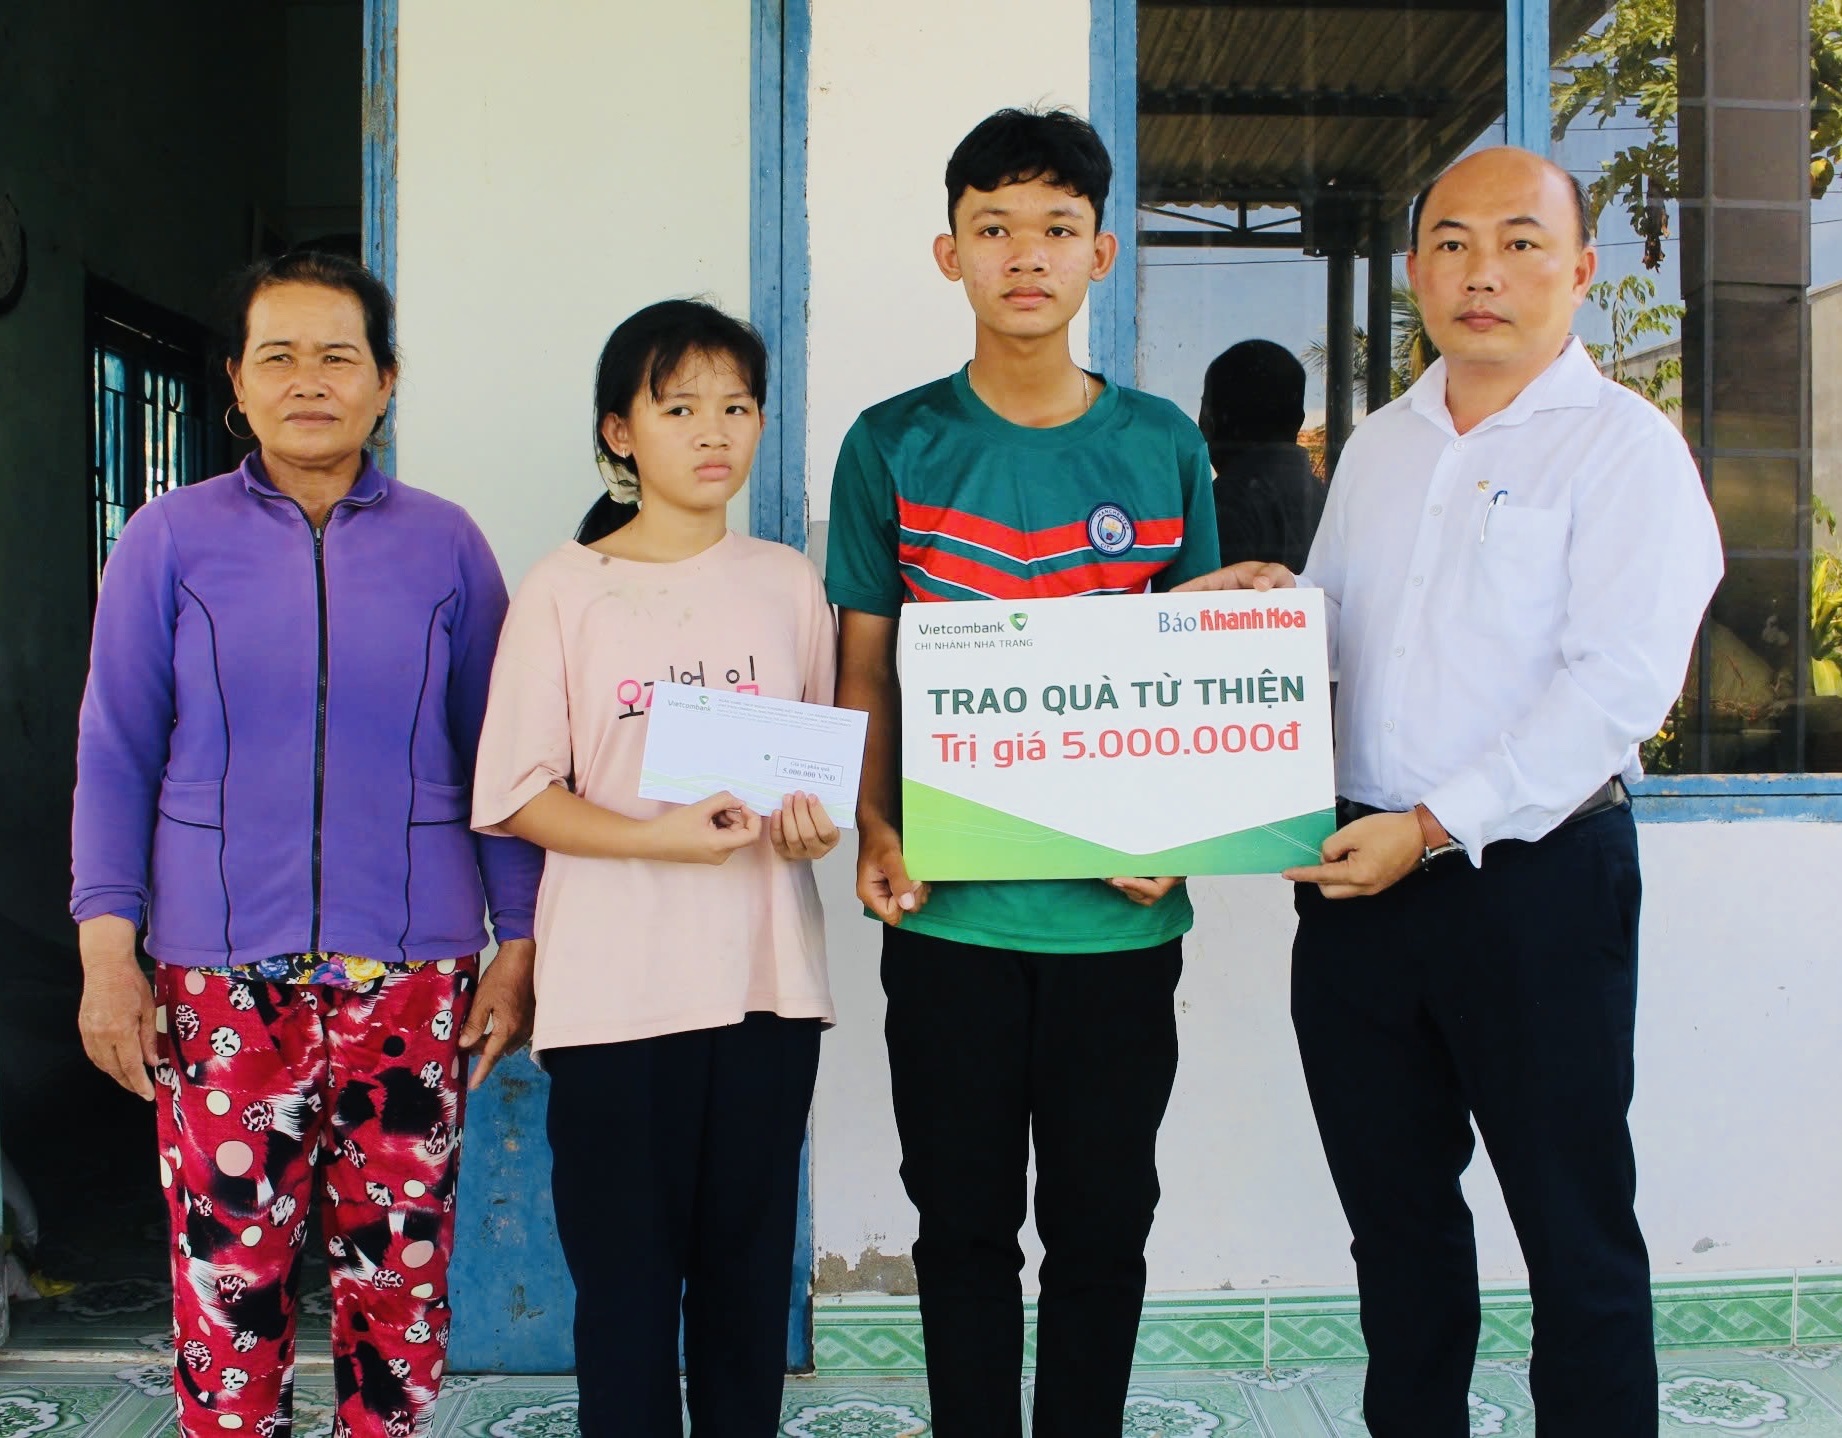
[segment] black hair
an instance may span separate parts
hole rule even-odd
[[[324,250],[303,249],[259,260],[232,276],[224,289],[224,354],[231,365],[239,363],[248,343],[248,314],[259,293],[273,286],[294,283],[315,285],[347,293],[357,299],[363,312],[368,348],[380,373],[396,373],[400,367],[394,339],[394,300],[384,283],[355,258]]]
[[[1572,192],[1578,228],[1578,241],[1582,251],[1593,243],[1590,200],[1580,178],[1556,166],[1556,170],[1565,176]],[[1450,172],[1452,166],[1448,166],[1432,179],[1416,196],[1412,204],[1410,220],[1410,249],[1418,251],[1422,214],[1433,190]]]
[[[1293,353],[1275,342],[1254,338],[1232,345],[1213,360],[1205,373],[1198,423],[1213,451],[1228,445],[1285,441],[1295,442],[1303,425],[1305,409],[1306,370]]]
[[[1089,122],[1067,108],[1043,110],[1006,107],[980,122],[958,145],[948,163],[945,175],[949,231],[954,227],[956,207],[968,189],[989,192],[1007,185],[1042,180],[1092,202],[1097,226],[1102,222],[1114,167],[1104,144]]]
[[[759,406],[766,406],[769,358],[762,336],[750,325],[703,301],[678,299],[660,302],[637,311],[614,329],[605,344],[596,368],[594,443],[598,465],[606,472],[624,471],[635,499],[623,502],[607,492],[597,499],[578,526],[576,542],[589,545],[624,526],[637,514],[639,474],[634,456],[615,455],[602,432],[603,421],[612,414],[626,419],[643,390],[654,399],[692,354],[725,359],[733,364]]]

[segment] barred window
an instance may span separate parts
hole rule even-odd
[[[209,438],[203,340],[196,327],[92,282],[89,321],[89,389],[93,583],[98,583],[110,551],[132,512],[158,495],[206,476]]]

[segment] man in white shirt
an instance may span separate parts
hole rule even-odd
[[[1536,1332],[1530,1376],[1541,1432],[1571,1438],[1640,1438],[1658,1431],[1648,1258],[1634,1212],[1635,1166],[1626,1117],[1632,1094],[1640,882],[1636,830],[1621,783],[1638,775],[1637,744],[1658,729],[1680,690],[1696,630],[1723,570],[1720,541],[1693,458],[1667,418],[1638,396],[1602,376],[1570,328],[1597,268],[1578,185],[1562,170],[1525,151],[1498,148],[1466,157],[1439,177],[1416,203],[1409,275],[1441,358],[1407,394],[1366,420],[1344,450],[1302,581],[1325,590],[1340,681],[1336,707],[1341,828],[1324,845],[1322,864],[1299,870],[1291,1010],[1321,1138],[1352,1231],[1370,1356],[1364,1415],[1374,1438],[1461,1438],[1480,1322],[1472,1216],[1459,1189],[1477,1120],[1529,1266]],[[1197,581],[1198,587],[1265,586],[1277,576],[1248,565]]]

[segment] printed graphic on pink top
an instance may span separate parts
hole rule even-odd
[[[657,679],[621,678],[616,687],[616,696],[623,707],[618,717],[624,719],[643,717],[651,707],[652,689]],[[749,654],[744,668],[730,668],[724,673],[723,682],[734,692],[759,695],[762,691],[758,680],[755,655]],[[709,687],[705,674],[705,663],[700,660],[696,669],[669,667],[663,682]]]

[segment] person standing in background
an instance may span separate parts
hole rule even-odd
[[[1256,339],[1240,342],[1219,354],[1206,371],[1198,424],[1207,442],[1214,474],[1213,491],[1222,564],[1257,561],[1279,563],[1295,573],[1302,569],[1324,508],[1325,486],[1313,469],[1308,451],[1297,442],[1305,414],[1306,371],[1292,353],[1274,342]]]

